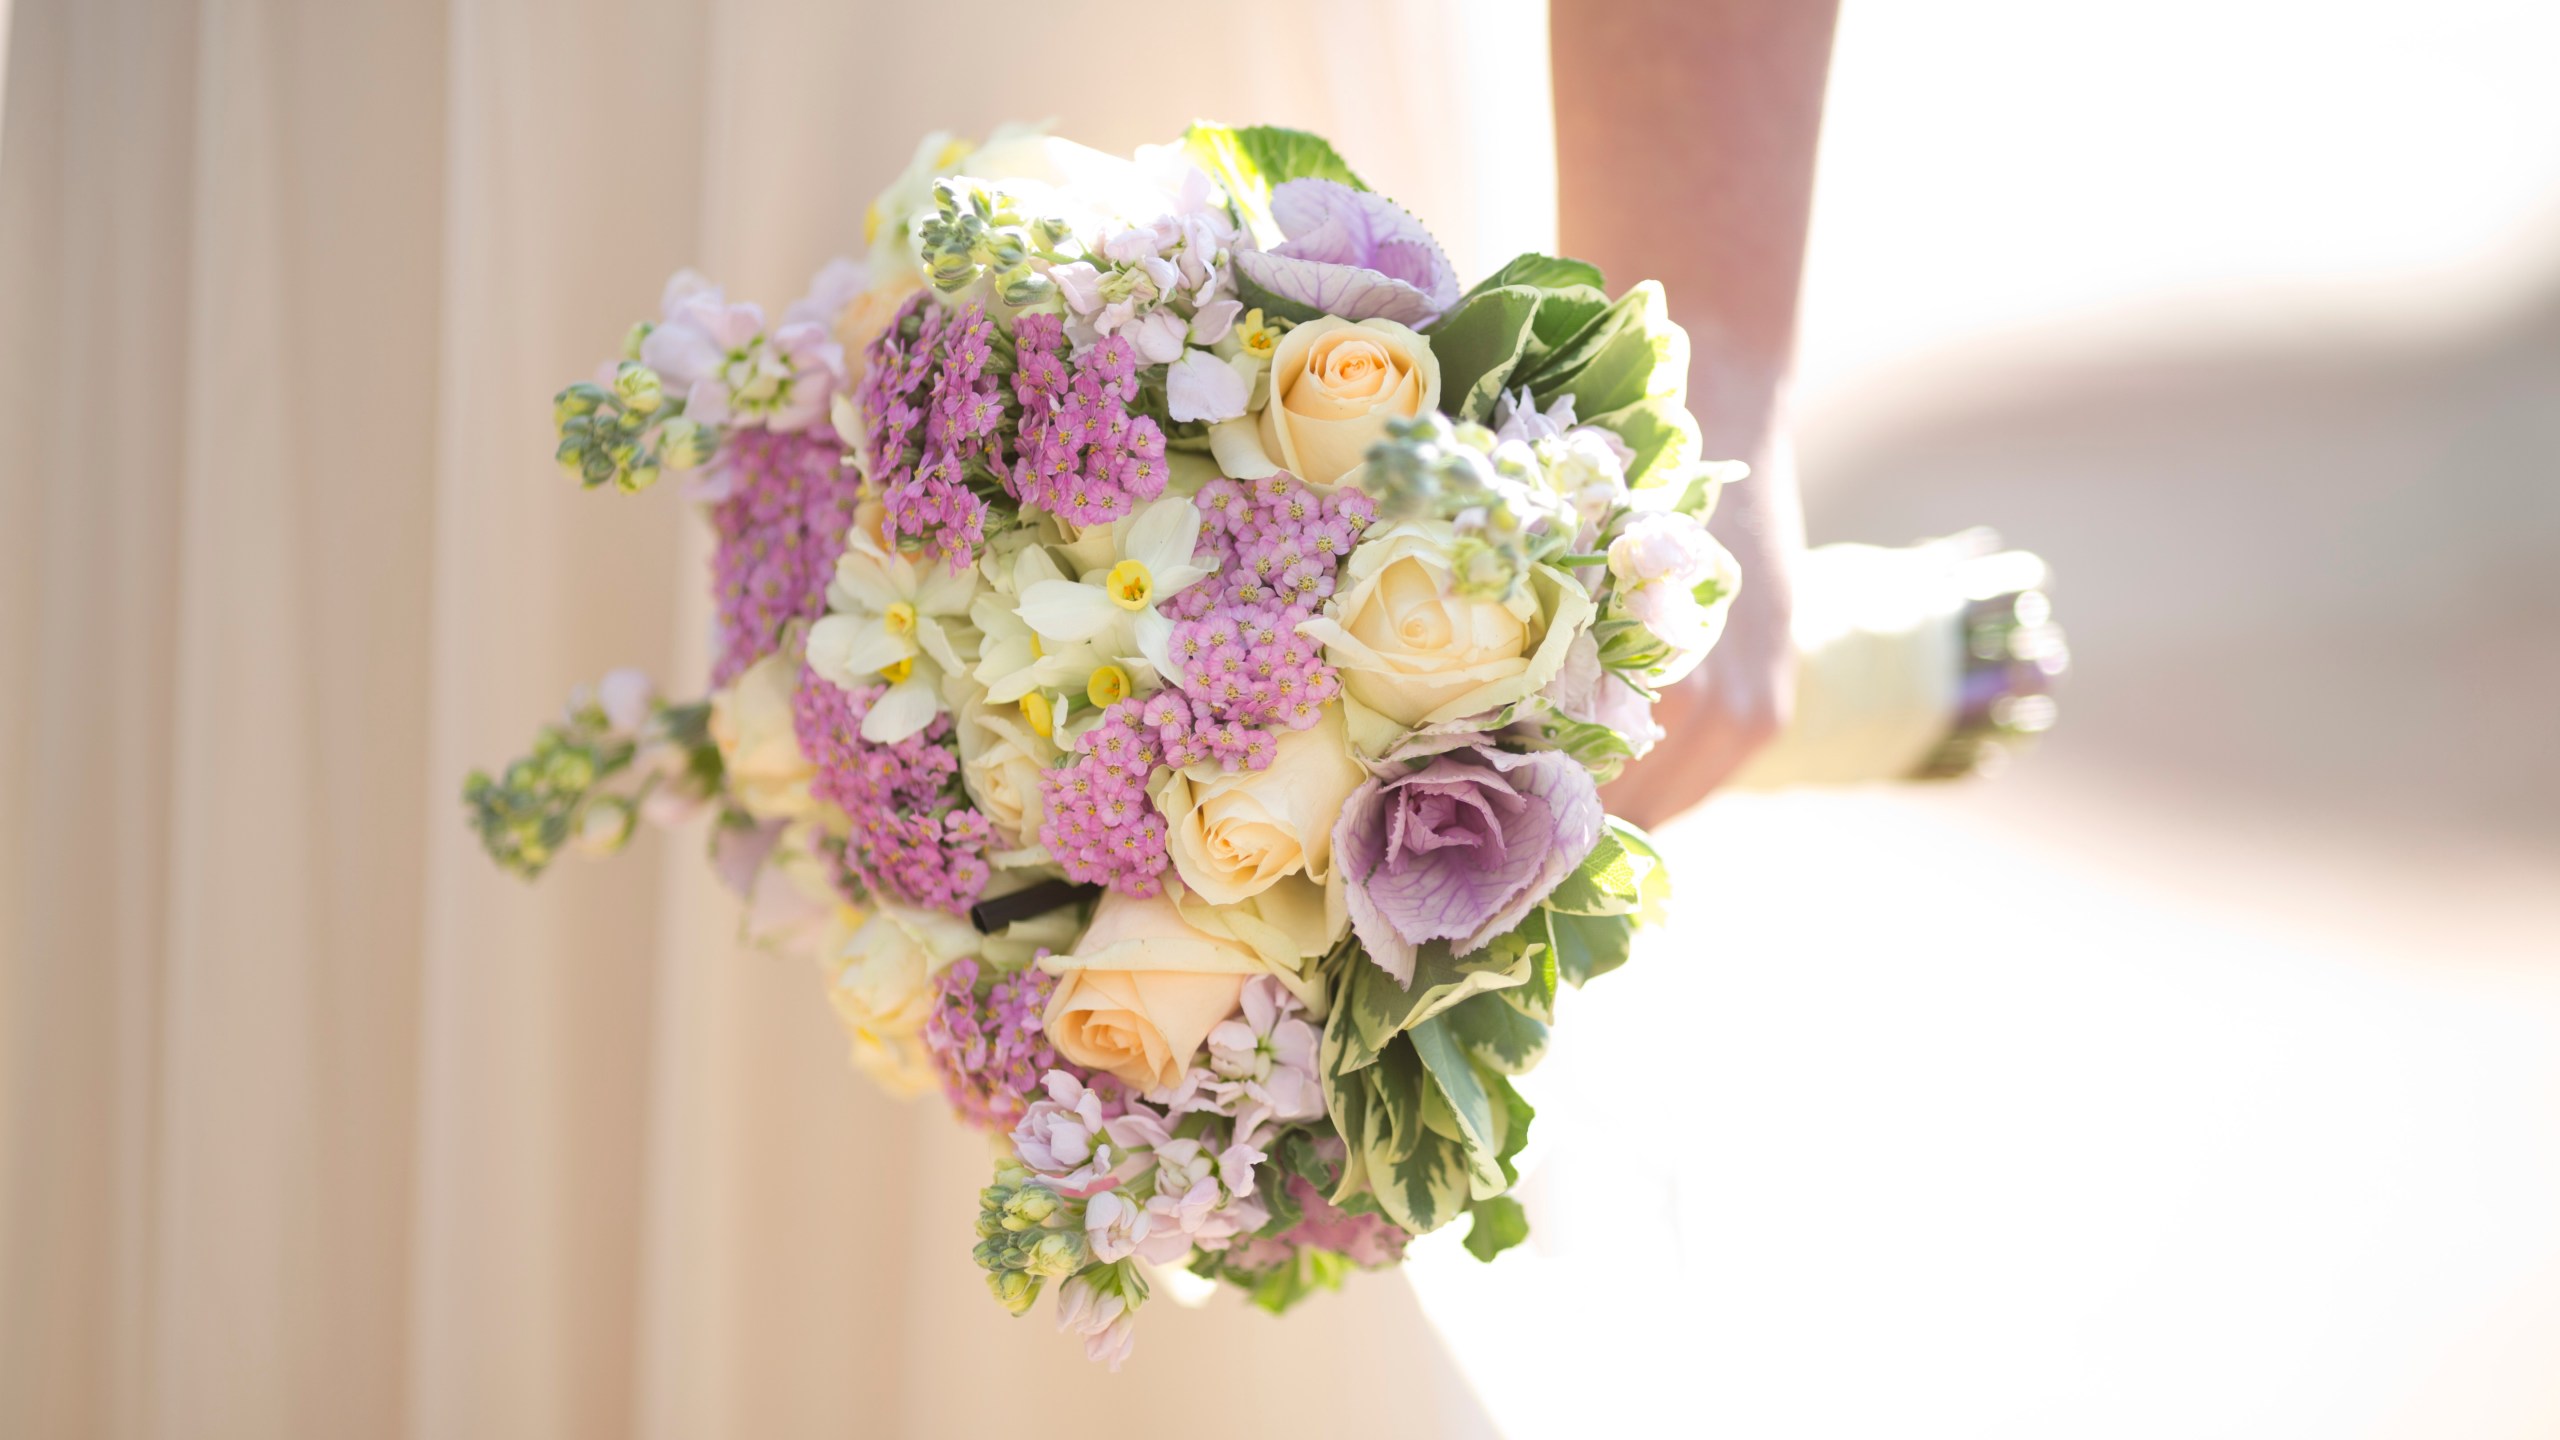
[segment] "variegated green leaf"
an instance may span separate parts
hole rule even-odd
[[[1346,1072],[1371,1064],[1395,1035],[1474,994],[1520,986],[1529,980],[1536,960],[1527,940],[1515,932],[1468,956],[1452,956],[1446,942],[1432,941],[1419,949],[1411,986],[1401,987],[1363,955],[1354,952],[1336,985],[1335,1017],[1328,1025],[1328,1035],[1348,1023],[1340,1042]]]
[[[1641,876],[1636,859],[1632,858],[1614,831],[1605,830],[1593,848],[1546,899],[1547,907],[1561,914],[1608,915],[1631,913],[1641,902]]]
[[[1515,990],[1474,996],[1445,1012],[1432,1024],[1443,1025],[1476,1062],[1504,1075],[1527,1074],[1545,1055],[1549,1041],[1549,1027],[1507,1002]]]
[[[1551,290],[1586,288],[1597,291],[1606,289],[1602,273],[1597,267],[1583,261],[1528,252],[1516,257],[1490,274],[1472,290],[1470,294],[1505,286],[1529,286]]]
[[[1524,286],[1509,286],[1472,293],[1433,325],[1429,333],[1432,356],[1439,363],[1442,377],[1441,408],[1452,416],[1481,423],[1490,421],[1495,399],[1531,346],[1533,323],[1543,301],[1540,291]]]
[[[1424,1095],[1425,1128],[1460,1144],[1465,1152],[1472,1193],[1499,1193],[1505,1184],[1498,1161],[1508,1120],[1507,1107],[1496,1101],[1472,1059],[1449,1030],[1445,1015],[1418,1026],[1409,1035],[1411,1046],[1432,1083]]]
[[[1564,982],[1579,988],[1596,976],[1621,967],[1629,957],[1635,925],[1633,917],[1624,915],[1587,916],[1551,912],[1548,917],[1556,950],[1558,973]]]
[[[1462,1213],[1471,1196],[1464,1151],[1458,1144],[1426,1131],[1422,1143],[1402,1159],[1387,1159],[1373,1152],[1368,1161],[1374,1191],[1384,1215],[1410,1232],[1420,1234],[1439,1228]]]

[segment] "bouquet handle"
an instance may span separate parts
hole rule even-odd
[[[1794,629],[1799,658],[1797,705],[1792,722],[1731,783],[1745,789],[1965,777],[1989,771],[2055,721],[2054,684],[2068,667],[2068,649],[2046,593],[2049,570],[2033,553],[2002,549],[1994,531],[1977,529],[1903,548],[1838,543],[1811,549],[1803,561]]]

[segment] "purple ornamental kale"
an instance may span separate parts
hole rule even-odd
[[[1479,737],[1445,737],[1449,747],[1418,768],[1368,782],[1352,795],[1334,834],[1336,863],[1344,869],[1351,925],[1374,960],[1403,985],[1411,985],[1417,951],[1428,940],[1447,940],[1454,954],[1469,954],[1518,924],[1584,859],[1599,838],[1604,813],[1595,782],[1584,765],[1562,752],[1505,753]]]
[[[1287,239],[1269,251],[1238,250],[1232,258],[1244,278],[1277,296],[1353,322],[1379,317],[1410,326],[1422,326],[1456,304],[1460,293],[1455,272],[1442,249],[1416,219],[1385,197],[1331,180],[1304,178],[1283,182],[1271,191],[1271,213]]]

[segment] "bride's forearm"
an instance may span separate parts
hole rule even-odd
[[[1707,455],[1748,460],[1754,478],[1727,491],[1710,526],[1739,560],[1745,578],[1722,641],[1697,673],[1664,695],[1656,719],[1672,736],[1613,789],[1612,806],[1641,824],[1657,824],[1700,800],[1782,727],[1792,706],[1791,570],[1803,533],[1785,413],[1823,95],[1836,7],[1832,0],[1551,0],[1562,251],[1597,264],[1606,275],[1657,277],[1692,344],[1689,404],[1701,424]]]
[[[1833,0],[1552,0],[1551,13],[1562,249],[1615,277],[1652,276],[1665,284],[1673,315],[1690,333],[1694,356],[1692,402],[1713,454],[1751,457],[1767,443],[1791,357],[1834,8]]]

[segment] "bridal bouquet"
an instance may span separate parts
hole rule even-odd
[[[978,1194],[977,1257],[999,1302],[1020,1314],[1054,1281],[1061,1324],[1116,1367],[1154,1265],[1234,1283],[1270,1309],[1401,1257],[1408,1238],[1467,1217],[1466,1247],[1488,1260],[1527,1231],[1512,1185],[1532,1113],[1512,1085],[1544,1052],[1557,991],[1620,965],[1667,884],[1646,837],[1605,812],[1599,785],[1659,740],[1651,699],[1713,646],[1739,577],[1701,522],[1735,465],[1703,464],[1684,396],[1687,344],[1649,282],[1611,298],[1588,264],[1527,254],[1464,290],[1435,239],[1311,134],[1205,125],[1127,160],[1029,132],[970,146],[935,135],[869,213],[866,259],[831,263],[777,321],[687,272],[597,377],[558,396],[559,462],[586,485],[638,490],[680,471],[715,529],[716,651],[706,703],[669,704],[633,673],[609,676],[499,776],[471,776],[466,802],[493,857],[530,876],[563,850],[612,851],[641,819],[712,814],[714,865],[744,899],[750,934],[815,958],[862,1067],[897,1092],[939,1092],[998,1149],[992,1182]]]

